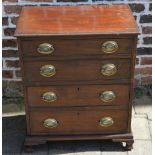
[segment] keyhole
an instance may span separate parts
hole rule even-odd
[[[78,92],[80,89],[81,88],[77,88]]]
[[[81,113],[77,112],[77,116],[81,115],[79,114]]]

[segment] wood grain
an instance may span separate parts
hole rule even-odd
[[[33,6],[23,7],[16,29],[15,36],[17,36],[22,73],[25,101],[27,125],[27,136],[25,140],[25,146],[42,144],[50,140],[69,140],[92,139],[110,139],[115,142],[126,142],[127,148],[132,149],[133,137],[131,133],[131,118],[133,91],[134,73],[136,53],[137,35],[139,32],[135,21],[131,11],[128,5],[118,5],[90,5],[68,6]],[[104,41],[117,41],[119,47],[118,52],[111,54],[106,54],[102,52],[101,47]],[[53,77],[47,78],[40,75],[40,67],[47,64],[55,65],[56,73]],[[106,90],[113,90],[117,95],[114,101],[107,103],[102,102],[99,98],[99,93]],[[117,72],[114,76],[103,76],[101,73],[101,66],[108,63],[116,64]],[[54,53],[46,56],[38,53],[37,50],[38,45],[45,42],[49,43],[54,46]],[[51,104],[44,103],[41,99],[41,94],[47,91],[52,91],[56,93],[59,98]],[[56,128],[50,129],[43,127],[43,121],[51,117],[57,119],[60,125]],[[113,126],[107,127],[99,127],[99,118],[109,116],[113,118],[114,122]]]
[[[59,82],[66,81],[78,81],[103,80],[116,79],[114,80],[121,79],[126,79],[130,78],[130,59],[121,59],[117,60],[113,59],[108,59],[106,60],[82,60],[74,61],[76,60],[64,61],[41,61],[35,62],[29,61],[31,62],[25,62],[25,80],[28,81],[32,81],[30,82],[37,81],[42,82],[47,81],[45,82],[51,81],[55,81]],[[101,74],[101,67],[108,63],[114,63],[117,69],[117,73],[115,75],[109,76],[105,76]],[[45,77],[41,75],[40,74],[40,69],[43,65],[47,65],[45,64],[50,64],[54,66],[55,66],[56,72],[56,73],[54,76],[50,77]]]
[[[82,56],[101,55],[99,56],[106,55],[104,56],[111,55],[118,55],[122,54],[131,55],[131,51],[133,47],[133,39],[122,39],[106,38],[108,39],[102,38],[95,38],[89,39],[81,37],[80,39],[54,39],[50,37],[48,38],[43,38],[39,40],[36,38],[37,39],[32,38],[32,40],[26,40],[22,41],[22,50],[24,57],[28,56],[30,57],[34,57],[38,56],[43,57],[59,57],[64,56],[62,57],[77,56]],[[117,42],[119,49],[114,53],[108,54],[103,52],[102,49],[102,44],[107,41],[113,41]],[[38,52],[37,51],[38,46],[43,43],[48,43],[54,46],[54,52],[51,54],[45,55]]]
[[[46,35],[44,36],[53,35],[67,35],[100,34],[127,34],[138,34],[138,29],[131,11],[128,5],[124,5],[120,4],[121,5],[90,5],[68,6],[35,6],[23,7],[17,24],[17,28],[14,36],[25,36]]]
[[[73,86],[57,86],[37,87],[28,87],[27,90],[28,95],[27,96],[29,105],[35,107],[61,107],[66,106],[64,107],[73,106],[94,106],[101,105],[99,106],[106,105],[110,106],[123,105],[128,105],[129,97],[129,86],[127,85],[85,85],[79,86],[81,85],[77,85]],[[102,101],[100,98],[100,94],[104,91],[109,91],[107,90],[112,91],[115,93],[116,97],[113,101],[107,102]],[[57,96],[57,100],[53,102],[46,102],[42,100],[42,94],[46,92],[54,92]]]
[[[81,134],[104,133],[102,134],[109,133],[116,133],[125,132],[127,129],[127,120],[128,116],[127,111],[123,110],[104,110],[104,107],[99,110],[94,109],[96,108],[92,108],[92,110],[75,110],[73,109],[69,111],[60,109],[62,110],[56,111],[51,109],[50,111],[48,110],[49,111],[42,109],[40,112],[39,110],[35,111],[31,111],[30,116],[31,135],[43,134],[45,135],[48,134],[75,134]],[[58,121],[59,125],[55,128],[49,129],[50,128],[45,128],[43,125],[44,120],[48,118],[54,118]],[[103,117],[108,117],[106,116],[112,117],[114,121],[113,125],[109,127],[103,127],[99,125],[99,120]]]

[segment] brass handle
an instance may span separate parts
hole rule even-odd
[[[40,70],[40,74],[45,77],[50,77],[56,74],[56,71],[54,66],[52,65],[45,65],[41,67]]]
[[[101,71],[102,74],[108,76],[114,75],[117,71],[116,66],[113,64],[106,64],[102,66]]]
[[[47,118],[49,119],[44,120],[43,125],[44,127],[49,128],[54,128],[58,126],[58,123],[56,119],[52,118]]]
[[[46,102],[52,102],[58,99],[57,98],[57,97],[55,93],[53,92],[45,92],[42,96],[42,100]]]
[[[99,122],[100,126],[107,127],[112,126],[114,122],[112,118],[110,117],[104,117],[102,118],[101,118]]]
[[[53,45],[52,45],[48,43],[43,43],[39,45],[37,49],[38,52],[42,54],[50,54],[54,52],[54,48]]]
[[[109,102],[114,100],[116,96],[114,92],[112,91],[105,91],[101,93],[100,98],[101,100],[105,102]]]
[[[102,51],[105,53],[113,53],[117,51],[118,49],[118,44],[114,41],[107,41],[103,43],[102,46]]]

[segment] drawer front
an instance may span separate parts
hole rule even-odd
[[[115,39],[111,38],[105,39],[93,39],[81,40],[76,39],[64,40],[58,40],[52,39],[48,38],[50,39],[34,40],[32,40],[22,41],[22,49],[24,56],[49,56],[70,56],[75,55],[73,56],[80,55],[95,55],[114,54],[127,54],[131,55],[131,51],[133,47],[133,40],[131,39]]]
[[[125,132],[127,129],[128,119],[127,121],[128,116],[128,112],[124,110],[110,110],[96,109],[92,108],[91,110],[73,110],[75,109],[69,110],[53,110],[51,109],[47,111],[48,110],[32,111],[30,113],[30,124],[31,134],[81,134],[102,133],[102,134],[111,133],[118,133]]]
[[[84,106],[107,105],[111,106],[116,105],[126,105],[129,101],[129,86],[127,85],[77,85],[71,86],[57,86],[37,87],[29,87],[27,88],[28,96],[28,101],[30,106],[48,107],[67,106]]]
[[[118,79],[119,80],[124,78],[125,79],[129,79],[130,77],[130,59],[111,59],[107,60],[79,60],[59,61],[41,61],[35,62],[29,61],[31,62],[25,62],[25,80],[31,82],[38,81],[38,82],[59,81],[86,81],[114,79]]]

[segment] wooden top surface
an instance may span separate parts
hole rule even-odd
[[[138,34],[138,28],[131,11],[128,5],[80,5],[76,6],[31,6],[23,7],[17,24],[17,28],[14,36],[28,36],[61,35],[81,35],[90,34],[88,35],[95,34]]]

